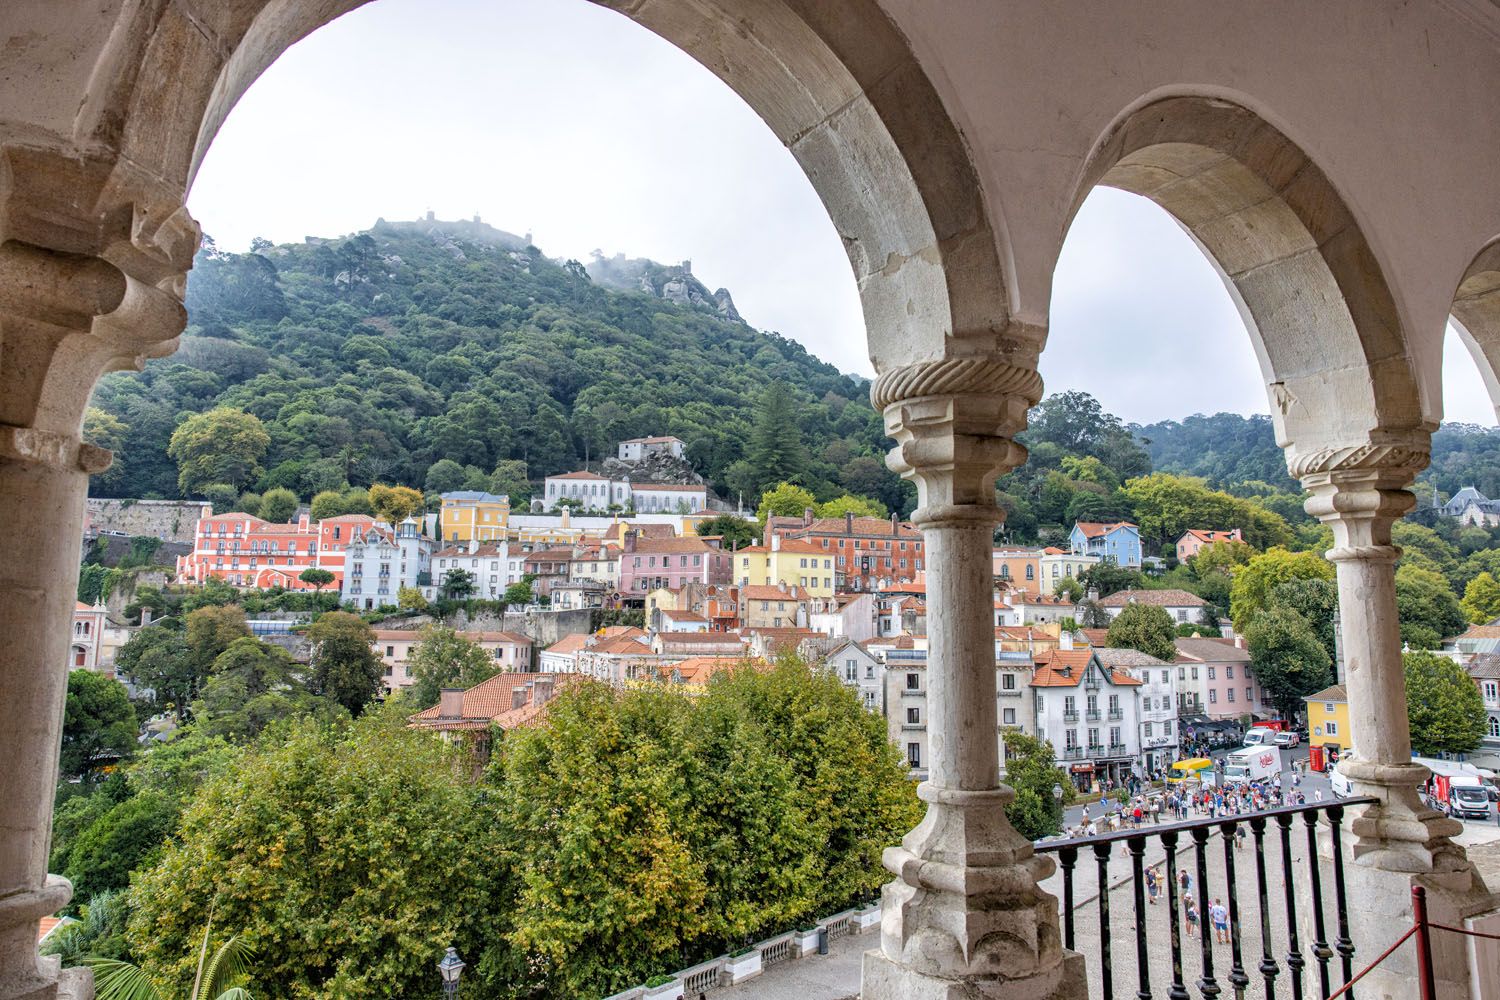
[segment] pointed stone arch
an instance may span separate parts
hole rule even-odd
[[[1500,341],[1500,235],[1479,252],[1466,271],[1455,293],[1451,314],[1461,341],[1471,354],[1500,417]]]
[[[1175,96],[1149,101],[1119,117],[1098,141],[1084,171],[1073,211],[1096,184],[1119,188],[1150,199],[1173,216],[1212,260],[1244,317],[1266,380],[1278,442],[1286,450],[1292,475],[1300,476],[1333,454],[1352,447],[1409,444],[1424,452],[1432,426],[1423,420],[1420,394],[1395,302],[1377,260],[1354,216],[1325,172],[1295,142],[1249,108],[1219,97]]]

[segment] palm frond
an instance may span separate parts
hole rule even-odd
[[[253,949],[236,935],[220,946],[203,972],[200,987],[195,987],[196,991],[192,1000],[208,1000],[228,991],[231,984],[248,977],[250,960],[254,957]]]
[[[95,972],[95,1000],[163,1000],[156,986],[140,968],[127,962],[90,956],[83,959],[83,963]]]
[[[251,1000],[251,995],[247,990],[241,987],[234,987],[225,991],[213,1000]]]

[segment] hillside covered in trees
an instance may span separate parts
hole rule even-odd
[[[883,424],[868,402],[868,384],[816,359],[797,343],[738,322],[725,293],[711,293],[686,273],[630,293],[595,283],[581,263],[554,261],[528,242],[479,223],[383,223],[347,239],[278,246],[258,241],[250,254],[223,253],[206,240],[188,286],[189,325],[178,352],[135,373],[112,374],[100,384],[84,430],[91,439],[116,451],[116,466],[92,483],[96,496],[175,497],[185,492],[169,446],[175,428],[188,415],[226,406],[255,415],[269,437],[268,447],[232,486],[246,490],[290,489],[304,499],[322,490],[383,481],[436,489],[500,487],[525,496],[525,483],[598,460],[621,438],[668,433],[686,440],[691,463],[722,496],[753,501],[763,487],[792,478],[826,498],[849,491],[909,510],[913,491],[885,468]],[[758,404],[794,421],[804,448],[756,448],[752,431]]]

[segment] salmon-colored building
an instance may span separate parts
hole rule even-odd
[[[321,568],[333,574],[334,580],[323,589],[340,590],[344,567],[344,550],[355,537],[362,537],[377,523],[373,517],[360,514],[341,515],[314,522],[305,513],[292,523],[273,523],[243,512],[209,516],[198,522],[192,553],[178,558],[177,577],[182,582],[200,584],[216,578],[237,587],[256,589],[279,587],[291,590],[316,590],[298,577],[309,568]]]

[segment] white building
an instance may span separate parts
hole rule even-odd
[[[613,505],[622,509],[629,507],[631,499],[631,485],[627,481],[612,479],[589,471],[576,471],[545,477],[543,505],[548,511],[556,506],[559,500],[567,499],[577,501],[587,510],[606,510]]]
[[[702,485],[645,484],[629,484],[630,504],[635,511],[643,513],[674,513],[685,514],[703,510],[707,507],[707,487]]]
[[[72,625],[68,663],[68,670],[81,669],[98,670],[100,666],[100,645],[106,625],[106,610],[103,604],[88,605],[82,602],[76,602]]]
[[[866,709],[875,712],[883,712],[885,707],[885,665],[880,658],[857,641],[847,639],[832,648],[825,658],[825,666],[847,686],[853,688],[858,694]]]
[[[386,696],[416,683],[409,668],[413,652],[423,641],[423,632],[411,630],[374,630],[373,649],[383,665],[382,682]],[[534,671],[533,640],[523,634],[499,631],[464,631],[457,634],[486,650],[494,658],[497,668],[507,672],[530,672]]]
[[[1076,580],[1086,571],[1100,562],[1100,557],[1074,553],[1053,547],[1047,547],[1039,559],[1040,573],[1040,589],[1050,593],[1063,579],[1071,577]]]
[[[1177,624],[1197,624],[1201,622],[1203,610],[1208,605],[1205,600],[1190,592],[1178,589],[1159,590],[1121,590],[1097,602],[1112,618],[1116,617],[1132,604],[1160,607],[1166,610]]]
[[[524,561],[526,553],[514,548],[508,542],[482,544],[472,542],[465,546],[451,546],[439,550],[431,555],[431,583],[421,587],[424,597],[430,600],[443,596],[446,583],[451,575],[461,570],[469,574],[473,585],[472,597],[490,600],[499,599],[510,585],[520,581],[524,575]]]
[[[929,708],[927,678],[927,649],[905,644],[911,640],[904,636],[902,645],[885,647],[884,696],[888,735],[906,757],[911,778],[926,779],[930,765],[929,742]],[[1003,669],[997,665],[997,716],[1003,720],[1010,713],[1019,720],[1024,714],[1024,696],[1020,705],[1012,705],[1013,697],[1005,694]],[[1002,763],[1004,759],[1003,732],[1007,725],[1002,722],[996,737]],[[874,653],[878,643],[868,643],[865,647]]]
[[[1166,771],[1176,759],[1179,741],[1177,695],[1178,667],[1134,649],[1097,648],[1093,651],[1102,665],[1139,679],[1138,739],[1143,767],[1148,771]]]
[[[659,436],[622,440],[618,446],[618,456],[621,461],[638,462],[653,454],[667,454],[677,458],[683,458],[685,454],[685,443],[680,439],[670,436]]]
[[[433,542],[419,533],[419,521],[407,517],[393,531],[383,524],[372,526],[370,530],[357,534],[344,548],[340,601],[365,609],[396,604],[398,592],[402,587],[416,587],[425,574],[430,573]]]
[[[1138,692],[1142,682],[1124,672],[1103,665],[1093,649],[1060,649],[1037,654],[1032,680],[1033,702],[1038,736],[1052,742],[1057,761],[1078,787],[1086,790],[1108,778],[1118,785],[1138,767],[1140,750]]]
[[[863,642],[874,638],[877,634],[877,618],[874,594],[864,592],[851,594],[839,594],[832,597],[816,597],[809,600],[808,627],[832,638]]]

